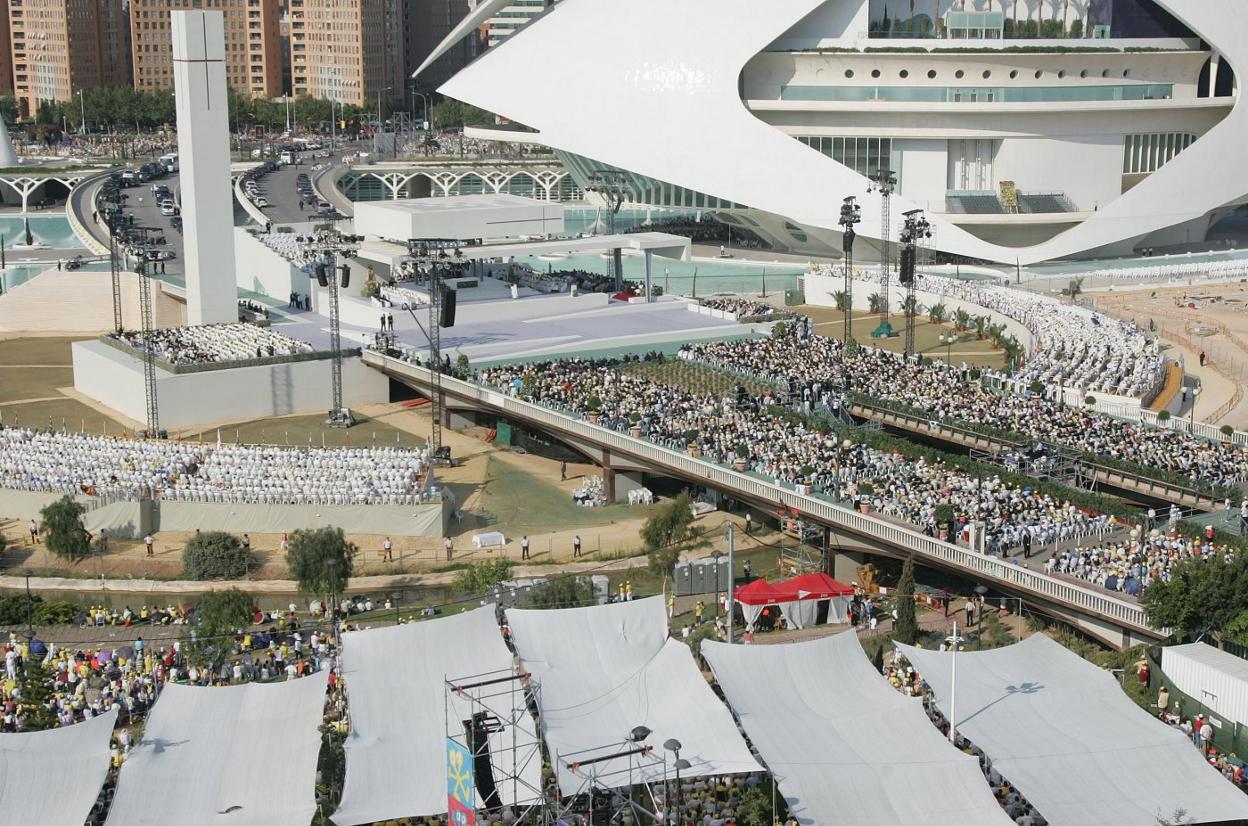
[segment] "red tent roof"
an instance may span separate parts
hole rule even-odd
[[[771,584],[760,578],[738,588],[735,593],[736,600],[747,605],[771,605],[783,602],[792,601],[792,597],[781,591]]]
[[[775,583],[768,583],[761,578],[737,589],[734,596],[739,602],[749,605],[765,605],[804,600],[819,600],[834,597],[852,596],[854,592],[853,588],[822,573],[812,573]]]

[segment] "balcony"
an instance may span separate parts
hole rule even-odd
[[[944,103],[1054,103],[1116,101],[1168,100],[1173,96],[1173,84],[1142,84],[1129,84],[1048,86],[984,87],[962,86],[876,86],[785,85],[781,87],[781,101]]]

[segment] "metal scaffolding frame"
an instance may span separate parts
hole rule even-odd
[[[149,262],[141,260],[138,262],[141,326],[144,344],[143,353],[147,438],[162,438],[162,433],[160,428],[159,417],[155,357],[152,335],[153,331],[152,281],[149,274]]]

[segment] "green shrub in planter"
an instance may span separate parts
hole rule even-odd
[[[1230,425],[1223,425],[1220,429],[1220,433],[1227,438],[1231,438],[1234,433],[1234,428]]]
[[[871,483],[863,481],[858,484],[857,491],[860,496],[870,496],[874,494],[874,488]]]
[[[1085,405],[1090,406],[1095,405],[1096,401],[1095,397],[1091,395],[1087,395],[1084,400]]]
[[[953,522],[956,517],[956,511],[952,505],[948,503],[943,503],[934,508],[934,516],[938,523],[943,525],[947,525]]]
[[[1168,410],[1162,410],[1158,415],[1158,419],[1163,422],[1168,420],[1172,417]]]
[[[239,539],[225,532],[211,531],[195,535],[188,543],[183,552],[183,565],[187,577],[192,580],[235,579],[245,576],[248,570],[249,554],[243,547]]]
[[[1041,382],[1037,381],[1033,381],[1029,386],[1029,390],[1034,394],[1040,395],[1039,394],[1043,393],[1044,386]]]
[[[735,449],[735,454],[737,458],[743,460],[748,459],[749,455],[749,448],[744,444],[739,444]]]
[[[602,402],[599,396],[595,394],[589,397],[587,401],[587,407],[589,411],[597,413],[601,411],[602,407]]]

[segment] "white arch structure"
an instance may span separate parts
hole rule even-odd
[[[527,176],[532,182],[532,199],[558,201],[561,182],[570,177],[569,172],[561,166],[550,165],[537,167],[520,167],[494,166],[463,168],[418,168],[402,170],[359,168],[352,168],[335,180],[335,186],[346,196],[351,197],[354,182],[364,178],[373,178],[383,185],[387,199],[407,198],[406,192],[411,181],[423,177],[429,181],[431,195],[438,197],[450,196],[454,188],[472,175],[482,182],[483,191],[490,194],[507,193],[513,180]],[[582,196],[579,187],[574,187],[573,198]]]
[[[85,174],[75,173],[68,175],[57,174],[43,175],[6,175],[0,176],[0,184],[5,185],[21,199],[23,213],[28,212],[29,196],[46,183],[55,181],[64,185],[70,191],[87,176]]]
[[[755,117],[740,98],[737,81],[747,63],[826,0],[628,0],[566,0],[454,76],[439,91],[536,129],[538,141],[552,147],[816,227],[836,229],[842,194],[854,193],[864,208],[860,234],[880,238],[879,194],[866,195],[866,179]],[[1229,114],[1198,141],[1198,150],[1185,152],[1086,220],[1039,244],[1012,248],[985,241],[938,215],[931,217],[943,250],[992,261],[1028,264],[1064,257],[1136,238],[1192,220],[1248,198],[1248,183],[1233,171],[1248,166],[1248,112],[1241,94]],[[1239,70],[1248,70],[1248,18],[1238,0],[1157,0]],[[905,199],[894,196],[893,214],[916,207]],[[604,48],[601,36],[605,31],[619,48]]]

